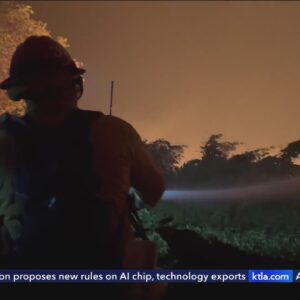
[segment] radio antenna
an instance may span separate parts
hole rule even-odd
[[[113,100],[114,85],[114,81],[112,79],[111,84],[111,88],[110,103],[110,115],[112,115]]]

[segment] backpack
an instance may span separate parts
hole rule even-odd
[[[29,266],[45,267],[49,266],[68,267],[94,266],[101,253],[105,256],[105,250],[109,244],[108,238],[105,234],[106,227],[105,218],[105,213],[96,194],[99,189],[99,184],[93,171],[93,165],[89,137],[90,125],[104,114],[97,112],[79,110],[74,111],[65,123],[58,129],[48,129],[37,126],[27,117],[20,118],[8,115],[3,118],[0,124],[0,129],[7,131],[14,138],[15,146],[15,160],[12,183],[15,201],[23,203],[24,211],[22,218],[22,233],[15,246],[15,250],[21,261],[26,262]]]

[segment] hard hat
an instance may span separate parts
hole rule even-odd
[[[0,84],[0,88],[8,91],[9,97],[13,100],[20,100],[27,92],[41,91],[46,90],[52,87],[62,86],[85,73],[85,70],[77,67],[74,61],[68,52],[63,46],[53,39],[47,36],[31,36],[17,47],[12,57],[9,74],[10,76]]]

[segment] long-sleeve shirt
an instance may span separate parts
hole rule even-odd
[[[130,186],[136,188],[141,194],[143,199],[148,205],[153,206],[158,202],[164,190],[164,180],[160,172],[142,142],[140,137],[136,131],[130,124],[119,118],[110,116],[103,116],[96,121],[92,126],[91,131],[91,141],[93,152],[93,159],[97,173],[101,183],[101,190],[102,198],[114,205],[117,210],[122,210],[127,201],[122,196],[128,193]]]
[[[130,187],[134,187],[141,195],[144,202],[150,206],[154,206],[160,199],[164,190],[165,185],[163,177],[145,147],[139,135],[136,131],[130,124],[119,118],[111,116],[103,116],[96,121],[92,126],[91,131],[91,141],[93,152],[93,158],[95,170],[98,176],[100,189],[99,194],[99,199],[104,199],[109,207],[108,211],[112,212],[111,221],[111,229],[117,224],[113,224],[122,214],[127,212],[127,196]]]

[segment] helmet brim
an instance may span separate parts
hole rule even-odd
[[[32,78],[29,77],[25,78],[20,78],[12,76],[9,77],[2,82],[0,84],[0,89],[7,90],[13,87],[18,86],[30,85],[35,85],[46,82],[56,80],[58,84],[60,80],[61,81],[65,81],[65,76],[69,79],[75,78],[82,75],[87,71],[81,68],[76,68],[71,71],[62,72],[59,74],[43,74],[43,76]]]
[[[77,68],[72,71],[72,73],[68,72],[62,72],[53,74],[50,76],[44,76],[33,78],[26,80],[21,80],[18,78],[9,78],[3,82],[0,87],[6,91],[9,98],[14,101],[18,101],[25,98],[28,94],[33,93],[42,93],[52,88],[63,87],[86,72],[84,69]]]

